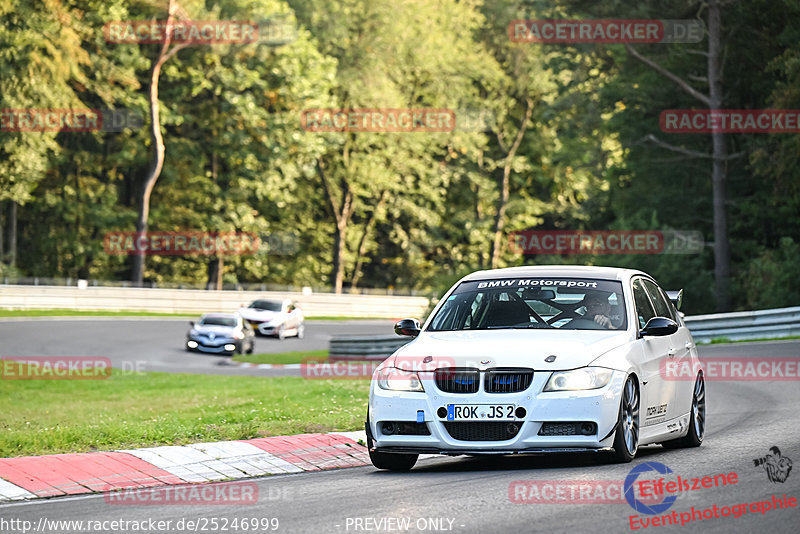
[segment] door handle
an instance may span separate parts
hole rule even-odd
[[[690,350],[695,346],[692,343],[688,342],[685,345],[686,350]]]
[[[668,352],[668,356],[671,358],[673,358],[675,356],[676,352],[677,351],[673,348],[670,348]]]

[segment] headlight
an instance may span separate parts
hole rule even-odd
[[[417,373],[415,372],[409,372],[394,368],[383,368],[376,373],[377,384],[381,389],[397,391],[425,391]]]
[[[563,391],[588,390],[601,388],[607,385],[613,376],[613,370],[599,367],[587,367],[573,370],[553,372],[543,391]]]

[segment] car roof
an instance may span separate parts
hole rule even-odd
[[[205,318],[225,318],[236,319],[238,318],[238,314],[232,313],[210,313],[202,315],[203,320]]]
[[[607,280],[626,280],[633,276],[638,275],[650,276],[638,270],[612,267],[561,265],[544,265],[542,266],[525,266],[477,271],[464,277],[461,281],[469,281],[505,278],[532,277],[577,277]]]

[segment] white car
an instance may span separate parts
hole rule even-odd
[[[250,303],[249,306],[240,308],[239,313],[255,330],[259,335],[274,336],[280,339],[292,336],[302,339],[304,335],[304,316],[302,310],[290,299],[277,300],[259,299]]]
[[[421,328],[416,319],[404,319],[394,326],[398,334],[416,337],[377,367],[371,383],[366,427],[368,448],[373,465],[379,469],[410,470],[421,453],[456,455],[567,452],[601,452],[614,461],[630,462],[641,445],[660,443],[667,447],[698,447],[703,440],[706,418],[705,389],[695,344],[678,310],[682,291],[668,296],[650,276],[640,271],[605,267],[545,266],[510,268],[476,272],[461,279],[444,296]],[[666,369],[690,369],[688,377],[677,381]]]

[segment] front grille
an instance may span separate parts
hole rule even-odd
[[[453,439],[464,441],[502,441],[514,438],[518,433],[523,422],[443,422],[445,428]]]
[[[452,368],[453,369],[437,369],[434,374],[437,388],[444,392],[451,393],[476,393],[479,388],[480,377],[477,370]]]
[[[597,432],[596,424],[592,422],[567,422],[563,423],[559,422],[544,422],[537,435],[544,436],[557,436],[580,435],[593,435]]]
[[[521,368],[517,369],[511,368],[506,369],[502,368],[497,368],[486,371],[484,388],[487,393],[514,393],[523,391],[531,385],[533,378],[533,369]]]

